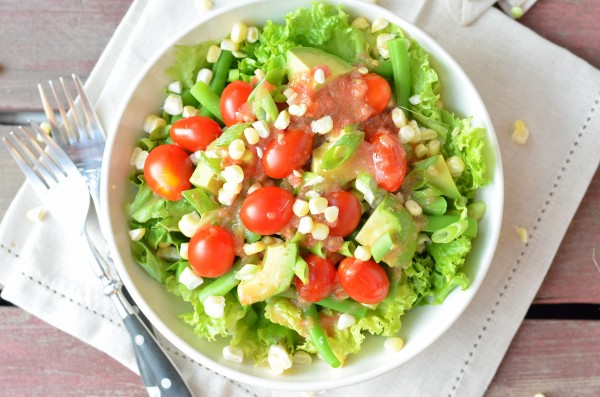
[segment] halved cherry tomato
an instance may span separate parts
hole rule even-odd
[[[339,209],[339,213],[336,225],[329,228],[330,235],[335,236],[345,237],[351,234],[359,224],[361,216],[361,208],[360,203],[356,197],[352,193],[342,190],[338,191],[332,192],[326,196],[329,206],[337,206]]]
[[[378,134],[373,139],[371,143],[373,146],[373,160],[375,171],[375,178],[378,185],[388,191],[393,192],[399,189],[403,182],[406,174],[407,165],[406,160],[406,155],[403,146],[395,136],[384,134]]]
[[[363,76],[363,80],[367,83],[368,88],[366,96],[366,101],[373,109],[375,114],[381,113],[388,105],[392,95],[391,87],[385,78],[373,73],[370,73]]]
[[[335,286],[336,276],[336,270],[333,263],[329,260],[312,254],[305,258],[304,258],[308,265],[309,279],[305,285],[299,278],[295,278],[295,285],[299,295],[303,299],[310,302],[317,302],[328,296],[333,290]]]
[[[348,257],[341,261],[338,267],[337,274],[339,282],[346,293],[353,299],[359,302],[367,304],[373,304],[381,302],[387,296],[389,289],[389,280],[387,275],[382,267],[372,260],[364,261],[364,262],[352,257]]]
[[[230,232],[219,226],[208,226],[200,229],[196,233],[190,240],[188,250],[188,258],[190,265],[195,272],[202,277],[215,278],[227,273],[232,266],[235,258],[234,247],[234,240]]]
[[[201,150],[205,150],[209,144],[221,135],[221,129],[218,123],[209,117],[201,116],[194,116],[180,119],[173,123],[170,130],[170,136],[175,143],[187,150],[191,152],[195,152]]]
[[[252,232],[263,235],[270,235],[278,232],[284,228],[290,221],[293,215],[293,205],[295,198],[291,193],[282,188],[270,186],[258,189],[246,197],[242,205],[240,212],[240,217],[246,228]]]
[[[243,105],[247,102],[248,98],[253,90],[254,89],[252,85],[243,81],[234,81],[226,86],[221,95],[220,106],[221,115],[226,126],[237,124],[243,121],[240,117],[239,112]]]
[[[299,129],[294,129],[283,133],[278,136],[269,143],[264,151],[264,155],[260,161],[264,171],[269,177],[279,179],[287,177],[295,170],[301,169],[311,156],[314,135]]]
[[[187,152],[179,146],[171,144],[166,144],[155,147],[149,154],[145,162],[144,169],[144,176],[147,183],[152,190],[158,195],[168,200],[175,201],[182,198],[181,192],[191,188],[191,184],[189,180],[194,170],[194,166]]]

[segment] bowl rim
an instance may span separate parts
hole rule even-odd
[[[363,382],[380,376],[405,364],[435,343],[458,319],[470,305],[489,270],[498,243],[503,216],[504,198],[504,185],[502,161],[496,134],[488,111],[479,93],[463,69],[441,45],[422,29],[386,8],[358,0],[319,0],[324,3],[340,5],[346,7],[370,9],[406,30],[407,25],[411,32],[407,32],[412,37],[412,31],[417,32],[420,37],[417,41],[427,40],[427,52],[436,51],[436,60],[443,56],[446,66],[463,79],[478,106],[483,110],[482,114],[472,115],[488,129],[486,137],[495,157],[492,175],[500,203],[498,207],[497,222],[490,230],[491,238],[483,260],[484,266],[479,268],[476,279],[472,280],[467,290],[460,292],[466,295],[460,308],[455,310],[447,322],[435,329],[434,334],[426,344],[405,357],[403,361],[390,360],[389,364],[376,368],[370,368],[359,375],[346,378],[305,383],[287,381],[285,375],[278,378],[264,378],[232,369],[210,358],[191,346],[162,321],[137,288],[129,273],[116,243],[114,233],[105,233],[118,273],[133,299],[155,328],[171,343],[191,359],[231,379],[260,387],[293,391],[322,390],[338,388]],[[157,62],[169,52],[175,44],[180,42],[211,19],[220,17],[234,10],[263,3],[280,2],[277,0],[248,0],[227,5],[206,13],[192,26],[176,35],[158,50],[153,57],[148,60],[133,80],[121,103],[114,127],[108,132],[106,149],[102,169],[102,176],[108,173],[108,160],[119,128],[122,123],[127,108],[140,84]],[[101,180],[101,208],[108,208],[110,192],[111,191],[104,176]],[[109,211],[103,211],[101,218],[103,230],[112,232],[113,228]],[[289,3],[290,11],[299,7],[310,6],[312,0],[298,0]]]

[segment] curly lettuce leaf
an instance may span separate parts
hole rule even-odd
[[[196,76],[200,69],[207,66],[206,58],[209,47],[215,42],[205,42],[195,46],[176,45],[173,54],[176,61],[166,70],[166,74],[174,81],[181,81],[184,88],[189,88],[194,85]]]
[[[434,298],[433,303],[441,303],[452,289],[459,286],[464,290],[468,287],[469,281],[466,275],[460,271],[465,261],[466,256],[471,249],[472,245],[471,240],[466,237],[462,236],[450,242],[441,244],[433,243],[426,248],[427,252],[433,257],[435,264],[435,271],[432,275],[433,294]]]
[[[165,282],[168,291],[182,297],[183,300],[191,303],[194,309],[192,312],[187,313],[180,315],[181,319],[188,324],[193,327],[195,333],[200,336],[210,341],[214,341],[218,337],[226,337],[231,335],[236,326],[237,322],[245,316],[245,310],[235,297],[231,292],[225,295],[225,305],[224,316],[221,318],[214,318],[209,316],[205,313],[203,304],[199,298],[200,287],[193,290],[190,290],[178,281],[175,276],[169,276]]]
[[[462,158],[465,164],[465,170],[456,182],[457,186],[463,195],[468,191],[471,191],[487,184],[490,180],[487,170],[484,154],[486,140],[485,135],[485,129],[472,126],[471,119],[460,119],[450,112],[442,111],[442,117],[444,122],[449,125],[451,133],[447,138],[444,148],[447,157],[452,156],[458,156]]]

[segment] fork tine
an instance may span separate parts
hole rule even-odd
[[[73,129],[72,123],[69,120],[66,115],[66,112],[62,103],[58,96],[53,83],[51,80],[48,82],[54,97],[59,112],[61,116],[63,126],[66,132],[67,137],[71,143],[78,141],[78,135]]]
[[[36,122],[30,121],[31,126],[38,134],[40,138],[46,146],[47,151],[46,149],[45,153],[50,156],[52,160],[62,168],[65,173],[69,175],[75,172],[79,172],[76,166],[71,159],[63,149],[59,147],[55,141],[48,136],[46,134]]]
[[[61,146],[64,146],[68,143],[67,138],[60,127],[56,118],[54,109],[51,105],[41,84],[38,84],[38,90],[46,116],[51,126],[53,138],[58,141]]]
[[[94,109],[90,102],[88,97],[83,88],[80,78],[76,75],[72,74],[73,81],[74,81],[85,116],[86,120],[89,124],[91,128],[91,136],[93,139],[95,134],[101,134],[101,137],[105,139],[105,134]]]
[[[25,153],[31,154],[28,148],[16,138],[15,134],[11,131],[8,136],[2,137],[3,142],[9,151],[15,161],[26,177],[32,184],[34,188],[40,195],[50,188],[46,178],[41,175],[40,170],[35,168],[28,160],[29,156]]]
[[[21,136],[13,133],[16,140],[20,142],[25,154],[33,166],[38,169],[40,173],[45,178],[47,185],[52,185],[59,182],[67,176],[67,173],[57,160],[46,152],[40,145],[32,134],[20,125],[17,129],[21,132]],[[34,151],[31,150],[32,147]]]
[[[66,98],[69,109],[73,118],[78,136],[79,139],[85,138],[89,138],[90,136],[89,132],[86,125],[82,120],[75,104],[69,90],[66,85],[64,79],[60,76],[59,80]],[[85,130],[85,134],[81,133]]]

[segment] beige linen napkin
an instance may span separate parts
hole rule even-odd
[[[420,0],[382,0],[377,2],[425,30],[455,58],[472,80],[486,104],[496,129],[504,163],[506,194],[502,236],[490,270],[472,304],[446,334],[420,355],[396,370],[371,381],[347,388],[327,392],[328,396],[398,395],[399,390],[405,396],[479,396],[484,393],[544,277],[600,159],[600,72],[568,52],[548,42],[494,8],[487,8],[476,21],[467,26],[456,24],[444,2]],[[0,284],[4,284],[3,297],[57,327],[106,352],[132,370],[136,369],[128,337],[108,299],[103,299],[100,285],[89,270],[84,253],[60,238],[60,228],[50,216],[36,224],[25,219],[25,211],[40,204],[26,184],[14,200],[0,226]],[[202,12],[202,1],[182,0],[176,2],[135,0],[86,83],[104,124],[109,131],[116,122],[114,110],[123,100],[124,89],[155,50],[192,26]],[[167,348],[198,396],[256,396],[287,397],[299,394],[260,389],[231,381],[194,362],[165,342]],[[516,145],[511,140],[514,120],[522,118],[532,132],[526,145]],[[513,230],[515,226],[526,227],[530,241],[524,244]],[[214,1],[216,8],[235,1]]]

